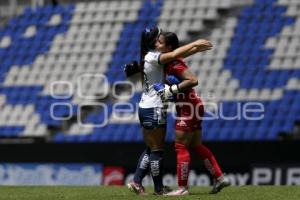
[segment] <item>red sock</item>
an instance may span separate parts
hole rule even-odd
[[[187,186],[189,173],[190,167],[190,154],[188,148],[184,145],[179,143],[175,143],[175,147],[177,155],[177,168],[178,186],[181,187],[185,187]]]
[[[201,157],[203,161],[205,166],[210,173],[214,178],[218,178],[218,177],[222,176],[222,172],[219,166],[219,165],[211,151],[206,147],[203,145],[198,145],[198,146],[194,148],[195,152]]]

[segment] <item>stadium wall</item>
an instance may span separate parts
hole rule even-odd
[[[40,165],[50,163],[60,165],[63,163],[68,165],[75,163],[83,165],[88,164],[100,164],[103,176],[102,184],[122,184],[130,180],[133,174],[139,154],[144,148],[144,143],[112,143],[58,144],[40,143],[38,144],[4,144],[0,145],[0,163],[7,163],[19,165],[24,168],[24,163],[29,164],[35,163]],[[273,185],[300,185],[300,160],[296,152],[300,152],[300,141],[274,141],[272,142],[211,142],[207,144],[214,152],[224,170],[229,176],[233,185],[243,185],[247,184],[260,185],[268,184]],[[192,154],[192,159],[190,185],[210,185],[212,181],[198,158]],[[166,145],[165,160],[165,174],[164,181],[169,185],[176,185],[175,165],[176,159],[172,142]],[[151,185],[152,182],[148,176],[145,180],[145,185]],[[110,181],[105,181],[106,177]]]

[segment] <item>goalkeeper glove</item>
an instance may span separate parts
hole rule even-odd
[[[132,61],[131,63],[127,64],[124,65],[124,72],[125,70],[126,77],[129,77],[139,72],[140,72],[140,67],[137,61]]]
[[[178,85],[173,84],[173,85],[170,86],[166,84],[159,83],[155,83],[154,85],[154,89],[158,92],[157,93],[161,98],[163,102],[167,101],[171,101],[174,100],[173,95],[177,94],[179,91]]]

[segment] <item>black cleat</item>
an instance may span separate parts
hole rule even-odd
[[[217,179],[214,179],[214,182],[212,190],[211,189],[210,194],[215,194],[219,192],[224,188],[230,186],[230,182],[228,178],[228,177],[225,176],[227,175],[223,175]]]

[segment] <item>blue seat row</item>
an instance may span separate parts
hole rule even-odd
[[[95,128],[93,132],[89,134],[85,135],[66,135],[63,133],[57,133],[54,138],[55,143],[56,142],[84,142],[82,141],[89,142],[121,142],[119,141],[126,142],[131,142],[135,141],[140,142],[144,139],[140,131],[138,133],[139,127],[137,124],[133,124],[119,125],[109,124],[111,125],[101,128]]]
[[[300,78],[300,70],[271,70],[267,69],[275,49],[265,49],[265,43],[269,37],[277,37],[283,28],[295,24],[295,18],[285,16],[286,7],[277,5],[275,0],[255,0],[254,5],[244,8],[240,14],[231,44],[223,63],[225,70],[230,70],[234,78],[238,80],[242,89],[284,89],[290,78]],[[33,62],[38,55],[47,52],[56,34],[68,31],[68,22],[72,16],[73,6],[59,7],[46,6],[36,10],[26,9],[23,15],[11,20],[6,28],[0,30],[0,37],[10,35],[13,42],[10,47],[0,49],[0,59],[5,61],[0,63],[0,81],[4,81],[5,75],[11,66],[17,64],[22,65]],[[253,121],[244,119],[238,120],[223,120],[203,121],[203,136],[205,140],[276,140],[279,133],[292,131],[295,121],[300,119],[300,92],[296,90],[285,90],[283,96],[278,100],[256,101],[264,105],[264,116],[261,120]],[[108,67],[107,76],[110,83],[120,80],[125,80],[125,76],[122,70],[123,65],[134,60],[139,60],[139,47],[140,33],[144,28],[156,26],[163,1],[144,1],[139,12],[138,21],[127,23],[121,33],[117,47],[112,56],[112,60]],[[57,133],[53,139],[56,142],[139,142],[143,140],[139,124],[125,124],[117,123],[94,129],[89,134],[68,135],[61,132]],[[62,102],[70,103],[72,99],[60,100],[54,99],[48,96],[39,96],[44,87],[0,87],[0,94],[6,95],[6,104],[35,104],[35,111],[40,114],[42,123],[51,126],[62,126],[62,121],[53,119],[49,109],[52,104]],[[89,113],[83,121],[84,124],[101,124],[107,117],[101,109],[97,111]],[[237,101],[223,102],[223,115],[228,117],[237,115]],[[28,25],[38,25],[37,34],[31,38],[25,39],[21,36]],[[63,22],[59,25],[54,27],[45,25],[51,16],[58,13],[62,15]],[[169,116],[167,133],[166,137],[167,141],[174,141],[174,119]],[[68,107],[59,106],[54,109],[54,115],[58,117],[68,116],[70,111]],[[23,131],[17,131],[16,127],[0,128],[0,135],[11,134],[18,134]],[[136,93],[129,102],[138,103],[140,99],[140,93]],[[113,110],[111,102],[108,106],[108,118]],[[72,110],[73,115],[77,115],[77,106],[73,105]],[[247,114],[252,117],[258,117],[260,113]],[[28,49],[24,52],[18,49]],[[239,102],[243,105],[248,102]]]
[[[48,14],[59,13],[64,13],[68,14],[68,13],[72,12],[73,9],[74,11],[75,5],[73,4],[68,4],[63,6],[59,5],[56,6],[48,5],[36,8],[26,7],[23,14],[24,16],[28,16],[35,15],[33,16],[40,15]]]
[[[24,127],[22,126],[0,126],[0,137],[16,137],[20,135],[20,133],[24,131]]]

